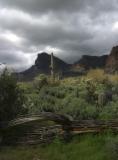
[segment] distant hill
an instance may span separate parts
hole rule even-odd
[[[108,55],[98,56],[83,55],[81,59],[75,63],[75,65],[79,65],[84,67],[85,69],[98,68],[104,68],[106,64],[106,61],[108,57]]]

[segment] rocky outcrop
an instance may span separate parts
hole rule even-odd
[[[83,55],[81,59],[74,64],[77,65],[77,64],[85,68],[85,69],[98,68],[104,68],[106,63],[106,58],[107,60],[108,55],[99,56],[95,56]]]
[[[35,62],[35,66],[39,69],[46,73],[50,73],[51,58],[51,55],[48,54],[44,52],[40,54],[38,54],[38,56]],[[54,56],[54,67],[56,71],[66,71],[69,67],[70,65],[65,62],[62,60]]]
[[[83,55],[82,58],[75,63],[73,64],[69,64],[58,58],[54,56],[54,67],[55,73],[61,73],[64,77],[77,76],[85,74],[87,70],[92,69],[99,68],[106,69],[104,70],[108,73],[118,73],[118,46],[115,47],[114,46],[110,54],[110,55],[97,56]],[[39,74],[43,74],[50,75],[51,73],[51,55],[48,54],[44,52],[39,54],[38,54],[35,64],[28,69],[23,72],[20,73],[16,73],[17,76],[19,80],[24,81],[24,80],[28,81],[32,80]]]
[[[107,59],[105,69],[106,72],[111,74],[118,73],[118,46],[114,46],[116,47],[113,47],[110,54]]]
[[[17,74],[18,79],[22,81],[23,80],[24,82],[24,80],[28,81],[26,80],[31,80],[39,74],[44,74],[49,75],[51,72],[51,66],[50,68],[51,62],[51,55],[48,54],[44,52],[39,54],[38,55],[34,65],[32,66],[28,69],[23,72]],[[55,72],[57,73],[61,72],[62,73],[66,72],[68,69],[69,71],[70,65],[68,64],[62,60],[54,56],[54,64]]]

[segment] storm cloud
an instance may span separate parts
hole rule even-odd
[[[7,65],[12,67],[18,70],[22,70],[28,67],[33,64],[38,52],[47,51],[49,54],[53,51],[55,55],[63,59],[69,63],[71,63],[75,61],[85,54],[94,55],[99,55],[108,54],[113,46],[118,45],[118,0],[97,0],[99,1],[91,0],[24,0],[1,0],[0,3],[0,62],[7,63]]]

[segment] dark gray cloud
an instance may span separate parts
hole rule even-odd
[[[9,65],[16,68],[21,70],[27,67],[33,63],[37,53],[45,50],[49,52],[53,51],[58,56],[69,62],[72,62],[78,59],[81,55],[85,54],[96,55],[108,54],[113,46],[118,44],[118,4],[117,0],[97,0],[99,1],[91,0],[29,0],[1,0],[0,3],[0,62],[5,62]]]
[[[72,0],[74,1],[68,0],[59,0],[61,1],[55,0],[32,0],[34,1],[30,0],[19,0],[21,1],[17,0],[5,0],[1,2],[1,5],[4,6],[4,5],[8,7],[12,7],[16,9],[22,9],[22,10],[30,13],[35,14],[43,13],[51,11],[57,12],[64,11],[64,12],[77,11],[83,8],[85,8],[89,5],[91,5],[91,3],[94,3],[94,0],[89,1],[89,4],[88,1],[86,6],[86,0]]]
[[[56,0],[21,0],[1,0],[1,4],[4,8],[4,6],[22,10],[26,12],[28,12],[34,14],[45,13],[50,11],[53,12],[79,12],[77,11],[85,12],[94,13],[94,15],[103,12],[113,12],[113,11],[118,9],[117,2],[118,4],[117,0],[112,0],[112,3],[111,0],[97,0],[99,1],[91,0]]]

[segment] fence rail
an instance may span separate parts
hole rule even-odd
[[[77,121],[71,120],[66,116],[58,114],[48,113],[43,113],[39,115],[26,115],[25,117],[21,116],[18,118],[9,122],[3,127],[1,131],[2,141],[3,144],[13,144],[11,143],[19,144],[31,144],[46,143],[52,141],[58,134],[58,136],[62,136],[66,139],[68,139],[73,135],[77,134],[90,133],[102,132],[106,130],[111,130],[114,132],[118,133],[118,119],[106,121],[100,120],[83,120]],[[56,122],[56,124],[52,125],[48,126],[50,125],[44,126],[40,125],[43,120],[47,122],[48,120],[51,121]]]

